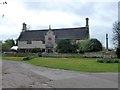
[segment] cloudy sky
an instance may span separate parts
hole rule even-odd
[[[118,0],[103,0],[98,2],[98,0],[91,0],[93,1],[83,0],[6,0],[8,4],[4,5],[0,4],[0,40],[5,40],[10,38],[17,39],[21,31],[22,27],[22,23],[25,22],[28,26],[29,29],[36,29],[38,30],[43,29],[47,29],[50,24],[51,26],[51,28],[68,28],[85,26],[85,18],[88,17],[89,19],[90,33],[90,37],[92,38],[96,38],[101,41],[104,46],[105,44],[105,34],[108,33],[109,35],[109,46],[110,48],[113,47],[112,36],[113,35],[112,31],[113,23],[118,20]],[[0,2],[1,2],[5,0],[0,0]],[[4,16],[2,18],[2,16],[4,12]]]

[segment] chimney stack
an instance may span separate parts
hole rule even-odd
[[[26,28],[27,24],[23,23],[23,27],[22,30],[23,32],[27,30],[27,26]]]
[[[51,30],[51,25],[49,25],[49,30]]]
[[[89,18],[86,18],[86,27],[89,27]]]
[[[106,49],[108,52],[108,34],[106,34]]]

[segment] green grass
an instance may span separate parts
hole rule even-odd
[[[52,68],[56,68],[68,70],[73,70],[85,72],[118,72],[118,63],[98,63],[95,58],[44,58],[46,57],[34,58],[32,59],[27,61],[21,60],[24,58],[22,57],[3,57],[4,60],[13,60],[21,62],[25,62],[38,66],[43,66]]]

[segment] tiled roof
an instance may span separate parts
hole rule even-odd
[[[54,33],[55,34],[55,38],[59,40],[60,39],[85,39],[89,38],[89,28],[85,27],[78,27],[76,28],[70,28],[56,29],[51,29]],[[43,40],[44,42],[45,36],[46,34],[49,29],[45,29],[47,30],[28,30],[24,32],[21,32],[21,33],[18,39],[20,41],[32,40],[33,41]]]

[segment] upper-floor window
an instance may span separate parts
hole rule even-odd
[[[32,41],[27,41],[27,44],[32,44]]]

